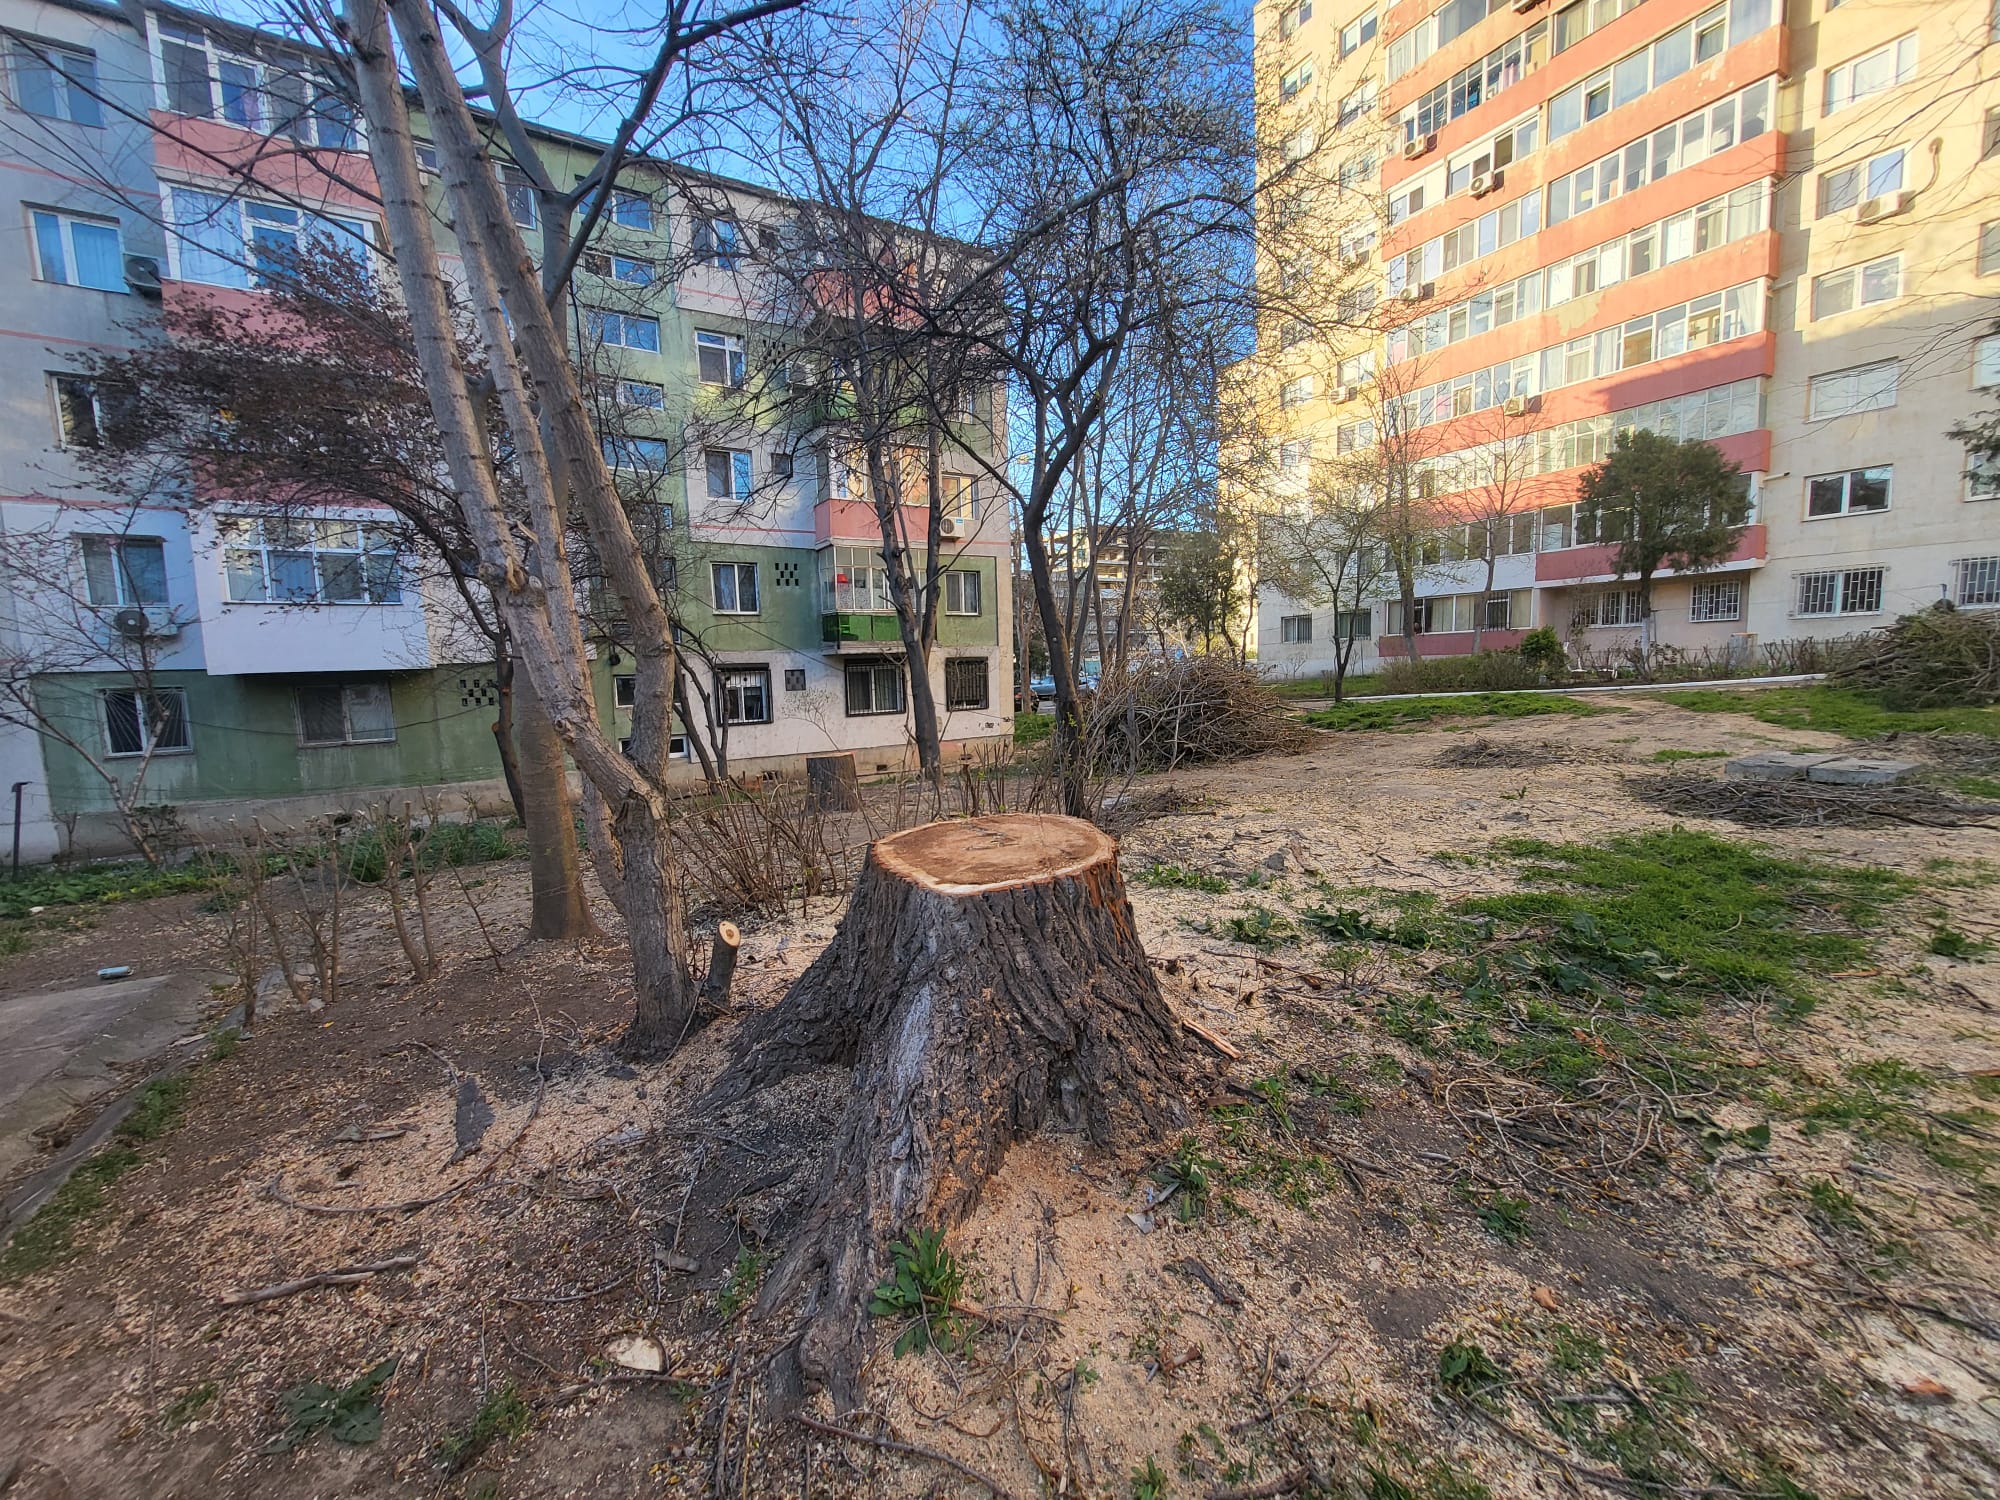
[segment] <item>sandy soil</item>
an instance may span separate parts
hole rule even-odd
[[[268,1017],[233,1055],[200,1068],[186,1121],[115,1188],[72,1262],[0,1291],[0,1491],[13,1496],[594,1495],[821,1495],[1137,1495],[1150,1462],[1165,1494],[1547,1495],[1672,1492],[1621,1475],[1536,1417],[1536,1399],[1653,1413],[1673,1437],[1678,1493],[1973,1496],[2000,1493],[2000,1267],[1991,1187],[1882,1132],[1817,1131],[1754,1098],[1715,1111],[1722,1129],[1771,1123],[1770,1149],[1701,1149],[1696,1124],[1662,1121],[1655,1149],[1618,1176],[1574,1172],[1480,1119],[1535,1107],[1535,1092],[1469,1060],[1421,1056],[1382,1028],[1383,998],[1421,989],[1424,955],[1337,953],[1313,940],[1256,950],[1223,937],[1222,920],[1263,907],[1282,916],[1354,885],[1452,896],[1507,888],[1507,867],[1436,860],[1510,834],[1586,842],[1668,822],[1629,799],[1621,781],[1657,749],[1814,748],[1836,740],[1630,699],[1603,716],[1322,738],[1309,752],[1175,778],[1191,809],[1141,823],[1122,839],[1134,908],[1172,1004],[1241,1050],[1196,1136],[1232,1166],[1271,1155],[1252,1081],[1290,1079],[1288,1150],[1321,1165],[1279,1189],[1253,1171],[1195,1220],[1148,1206],[1161,1153],[1115,1158],[1054,1133],[1017,1146],[952,1248],[974,1268],[979,1333],[965,1354],[873,1355],[866,1413],[807,1412],[875,1440],[830,1436],[764,1414],[753,1369],[769,1333],[730,1309],[729,1290],[795,1219],[815,1183],[845,1078],[807,1076],[714,1120],[685,1111],[719,1066],[731,1026],[713,1026],[664,1066],[621,1065],[608,1045],[630,1001],[616,946],[518,948],[494,960],[467,922],[442,980],[408,986],[378,911],[356,950],[357,982],[333,1009]],[[1975,877],[1937,888],[1885,935],[1870,971],[1832,980],[1804,1022],[1745,1024],[1735,1045],[1788,1080],[1834,1081],[1854,1062],[1894,1057],[1931,1075],[1925,1108],[1976,1108],[1967,1080],[2000,1067],[2000,966],[1925,954],[1933,909],[1972,935],[2000,932],[2000,886]],[[269,1453],[284,1393],[310,1381],[341,1383],[393,1355],[380,1441]],[[2000,861],[2000,832],[1895,828],[1763,835],[1792,856],[1891,867],[1938,884],[1935,859]],[[836,901],[750,924],[736,996],[745,1007],[772,1002],[832,933]],[[1859,1247],[1810,1213],[1809,1183],[1851,1192],[1871,1238],[1900,1248],[1886,1274],[1848,1264]],[[221,1295],[405,1254],[416,1268],[232,1310]],[[1432,760],[1470,734],[1569,753],[1530,769],[1440,770]],[[1478,1402],[1453,1399],[1440,1384],[1440,1355],[1476,1343],[1515,1384]],[[483,1399],[512,1386],[525,1402],[521,1430],[453,1459]],[[489,927],[513,930],[525,872],[506,864],[475,872]],[[454,1116],[468,1078],[493,1112],[480,1149],[456,1162]],[[1510,1244],[1483,1226],[1477,1206],[1501,1190],[1521,1195],[1532,1231]],[[1158,889],[1135,878],[1158,863],[1228,878],[1227,893]],[[191,907],[151,902],[183,938]]]

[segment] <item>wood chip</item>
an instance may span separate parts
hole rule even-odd
[[[1181,1024],[1186,1031],[1204,1042],[1219,1054],[1231,1060],[1240,1060],[1244,1054],[1239,1049],[1212,1030],[1197,1022],[1183,1018]]]

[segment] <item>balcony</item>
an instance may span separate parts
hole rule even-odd
[[[1535,560],[1535,580],[1544,586],[1617,581],[1619,576],[1611,566],[1616,548],[1607,545],[1586,544],[1537,553]],[[1730,559],[1711,572],[1735,572],[1762,567],[1767,557],[1766,527],[1762,524],[1745,525]],[[1658,576],[1665,578],[1674,576],[1672,569],[1663,569]]]
[[[822,642],[840,653],[880,655],[892,650],[899,653],[903,648],[898,617],[892,612],[849,611],[823,613],[821,617]]]

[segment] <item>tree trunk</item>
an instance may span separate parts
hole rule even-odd
[[[523,783],[532,898],[530,937],[539,940],[581,938],[597,933],[584,893],[580,856],[575,835],[575,805],[568,779],[564,748],[536,694],[532,674],[524,669],[511,672],[514,684],[513,720],[519,751],[519,770]]]
[[[875,842],[835,939],[779,1003],[743,1028],[730,1065],[703,1108],[726,1104],[799,1071],[845,1065],[854,1069],[818,1198],[759,1300],[759,1317],[784,1311],[802,1325],[801,1336],[773,1373],[783,1395],[799,1375],[828,1386],[838,1411],[854,1406],[868,1342],[867,1300],[887,1267],[890,1241],[917,1228],[948,1228],[967,1216],[1010,1144],[1051,1123],[1083,1131],[1094,1144],[1115,1146],[1158,1139],[1186,1123],[1190,1071],[1179,1024],[1162,997],[1140,944],[1110,837],[1082,820],[1046,815],[1002,815],[921,826]]]
[[[521,785],[519,763],[514,737],[514,665],[512,657],[503,647],[494,660],[496,704],[495,720],[492,727],[504,779],[516,817],[525,828],[527,822],[526,801]]]

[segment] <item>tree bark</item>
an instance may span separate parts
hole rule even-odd
[[[514,737],[514,665],[512,657],[504,648],[495,655],[496,713],[492,727],[504,779],[515,814],[525,828],[527,820],[526,803],[520,779],[518,754]]]
[[[876,841],[833,941],[779,1004],[747,1024],[705,1108],[725,1105],[801,1070],[850,1065],[854,1074],[817,1201],[759,1300],[759,1316],[795,1316],[802,1331],[786,1357],[805,1378],[825,1384],[841,1411],[854,1405],[869,1336],[866,1305],[887,1264],[890,1241],[915,1228],[947,1228],[965,1218],[1011,1143],[1054,1122],[1112,1147],[1155,1140],[1186,1123],[1191,1065],[1143,950],[1116,863],[1116,841],[1082,820],[1046,815],[1001,815],[922,826]]]
[[[586,900],[581,875],[581,859],[575,835],[575,800],[570,790],[563,746],[537,696],[531,671],[513,671],[513,722],[518,745],[531,880],[530,937],[539,941],[594,936],[597,931]]]

